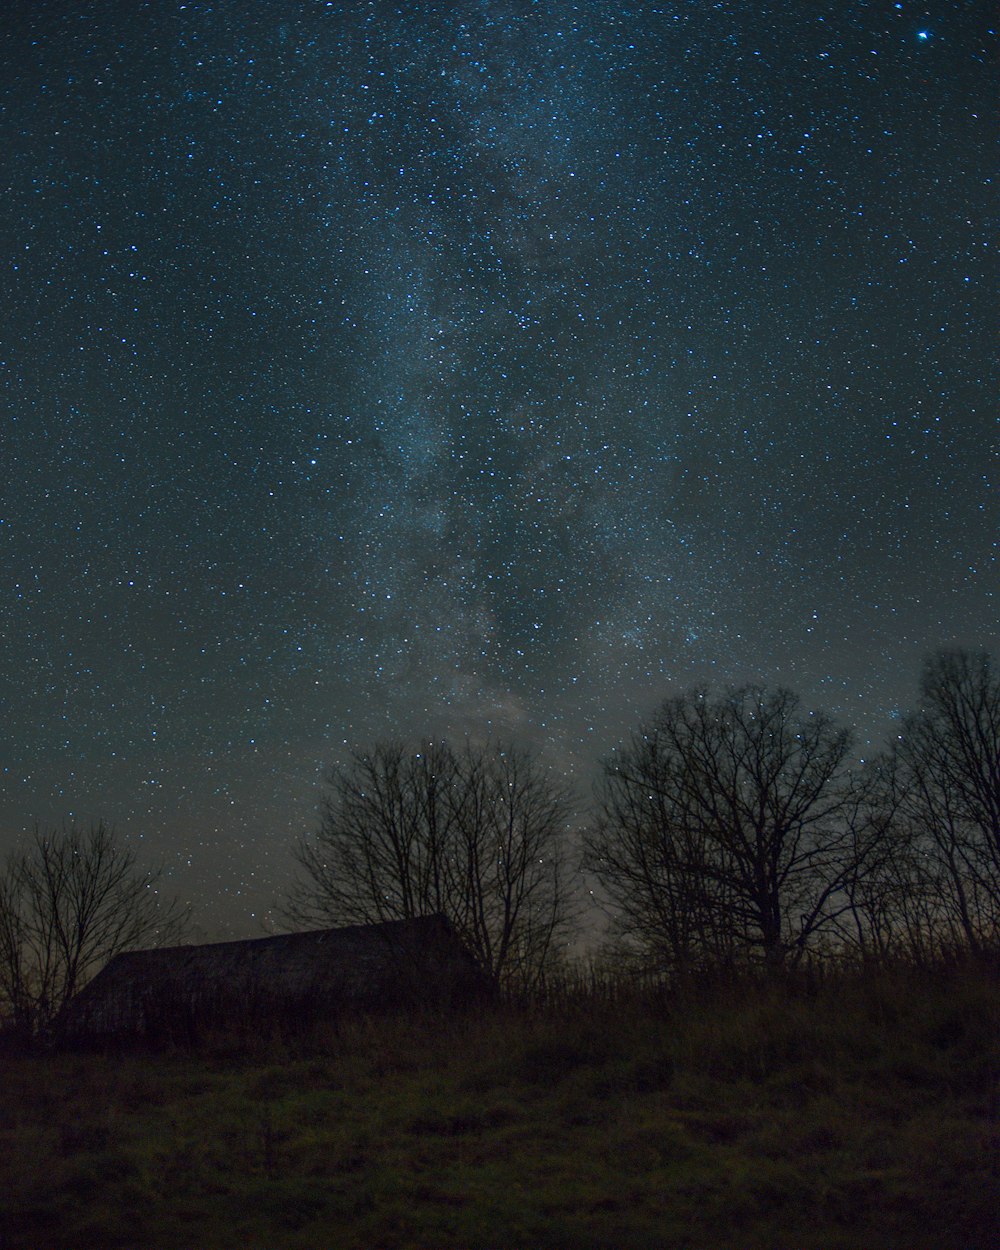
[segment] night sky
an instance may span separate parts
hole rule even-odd
[[[586,793],[601,758],[665,696],[698,682],[780,681],[859,729],[858,755],[882,744],[915,696],[921,657],[940,644],[998,649],[995,307],[996,46],[993,3],[470,2],[30,2],[6,6],[0,52],[2,286],[0,290],[0,853],[39,823],[104,818],[161,862],[206,936],[256,934],[286,884],[293,838],[312,828],[322,777],[349,749],[385,737],[500,735],[533,747]]]

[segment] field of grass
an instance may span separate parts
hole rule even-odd
[[[223,1250],[374,1250],[680,1249],[799,1250],[993,1250],[1000,1245],[1000,978],[980,968],[928,973],[899,971],[780,990],[746,984],[655,999],[582,995],[532,1010],[499,1006],[466,1018],[372,1019],[294,1039],[218,1040],[198,1053],[21,1056],[0,1059],[0,1246],[5,1250]]]

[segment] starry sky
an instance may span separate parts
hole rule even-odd
[[[998,78],[993,3],[477,0],[430,2],[14,0],[0,44],[0,406],[0,853],[39,823],[104,818],[160,863],[207,936],[253,935],[285,888],[293,839],[313,827],[323,775],[352,748],[386,737],[500,735],[532,747],[585,794],[603,756],[666,696],[697,682],[779,681],[858,728],[858,754],[882,744],[915,696],[921,657],[940,644],[997,649],[995,131]]]

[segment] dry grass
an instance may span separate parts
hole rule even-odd
[[[0,1094],[0,1245],[6,1250],[228,1248],[555,1248],[756,1247],[991,1250],[1000,1243],[1000,985],[993,971],[966,965],[919,974],[905,969],[831,978],[818,985],[777,988],[746,983],[661,994],[566,993],[544,1007],[502,1007],[470,1017],[361,1019],[333,1033],[240,1042],[222,1038],[198,1053],[24,1057],[7,1060]]]

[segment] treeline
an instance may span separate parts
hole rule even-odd
[[[939,652],[924,664],[918,709],[902,721],[897,738],[876,759],[852,766],[852,735],[823,713],[805,709],[790,690],[749,686],[714,694],[702,688],[665,700],[651,720],[604,762],[589,823],[571,836],[572,804],[562,785],[529,754],[495,745],[486,748],[385,744],[356,756],[330,777],[318,830],[296,847],[301,875],[286,911],[298,923],[356,923],[444,912],[490,974],[502,984],[530,989],[548,975],[579,915],[581,880],[588,880],[609,914],[616,960],[659,973],[748,966],[787,971],[807,960],[853,957],[927,961],[960,949],[975,952],[996,946],[1000,923],[1000,683],[988,654]]]
[[[924,665],[918,710],[906,718],[889,749],[861,767],[851,767],[851,735],[820,713],[804,710],[792,692],[746,687],[714,698],[700,690],[666,701],[649,724],[605,766],[595,826],[586,837],[586,861],[616,906],[618,931],[662,967],[671,969],[752,963],[780,969],[831,956],[894,957],[923,962],[962,948],[974,952],[996,945],[1000,918],[1000,686],[987,655],[939,653]]]
[[[950,650],[926,661],[916,707],[883,753],[861,765],[852,764],[852,735],[784,689],[749,686],[716,693],[700,688],[668,699],[602,766],[589,821],[580,821],[566,786],[530,752],[508,746],[383,743],[355,754],[327,780],[318,828],[297,843],[298,878],[285,898],[284,916],[292,927],[332,926],[445,914],[488,976],[504,988],[532,992],[554,975],[592,894],[610,917],[609,948],[617,968],[633,967],[656,975],[747,968],[781,973],[815,961],[893,959],[926,964],[953,952],[995,950],[1000,936],[1000,682],[989,655]],[[160,896],[161,874],[142,871],[130,850],[102,826],[37,834],[28,849],[9,858],[0,875],[0,1013],[28,1033],[48,1027],[91,973],[119,949],[176,940],[185,917]]]

